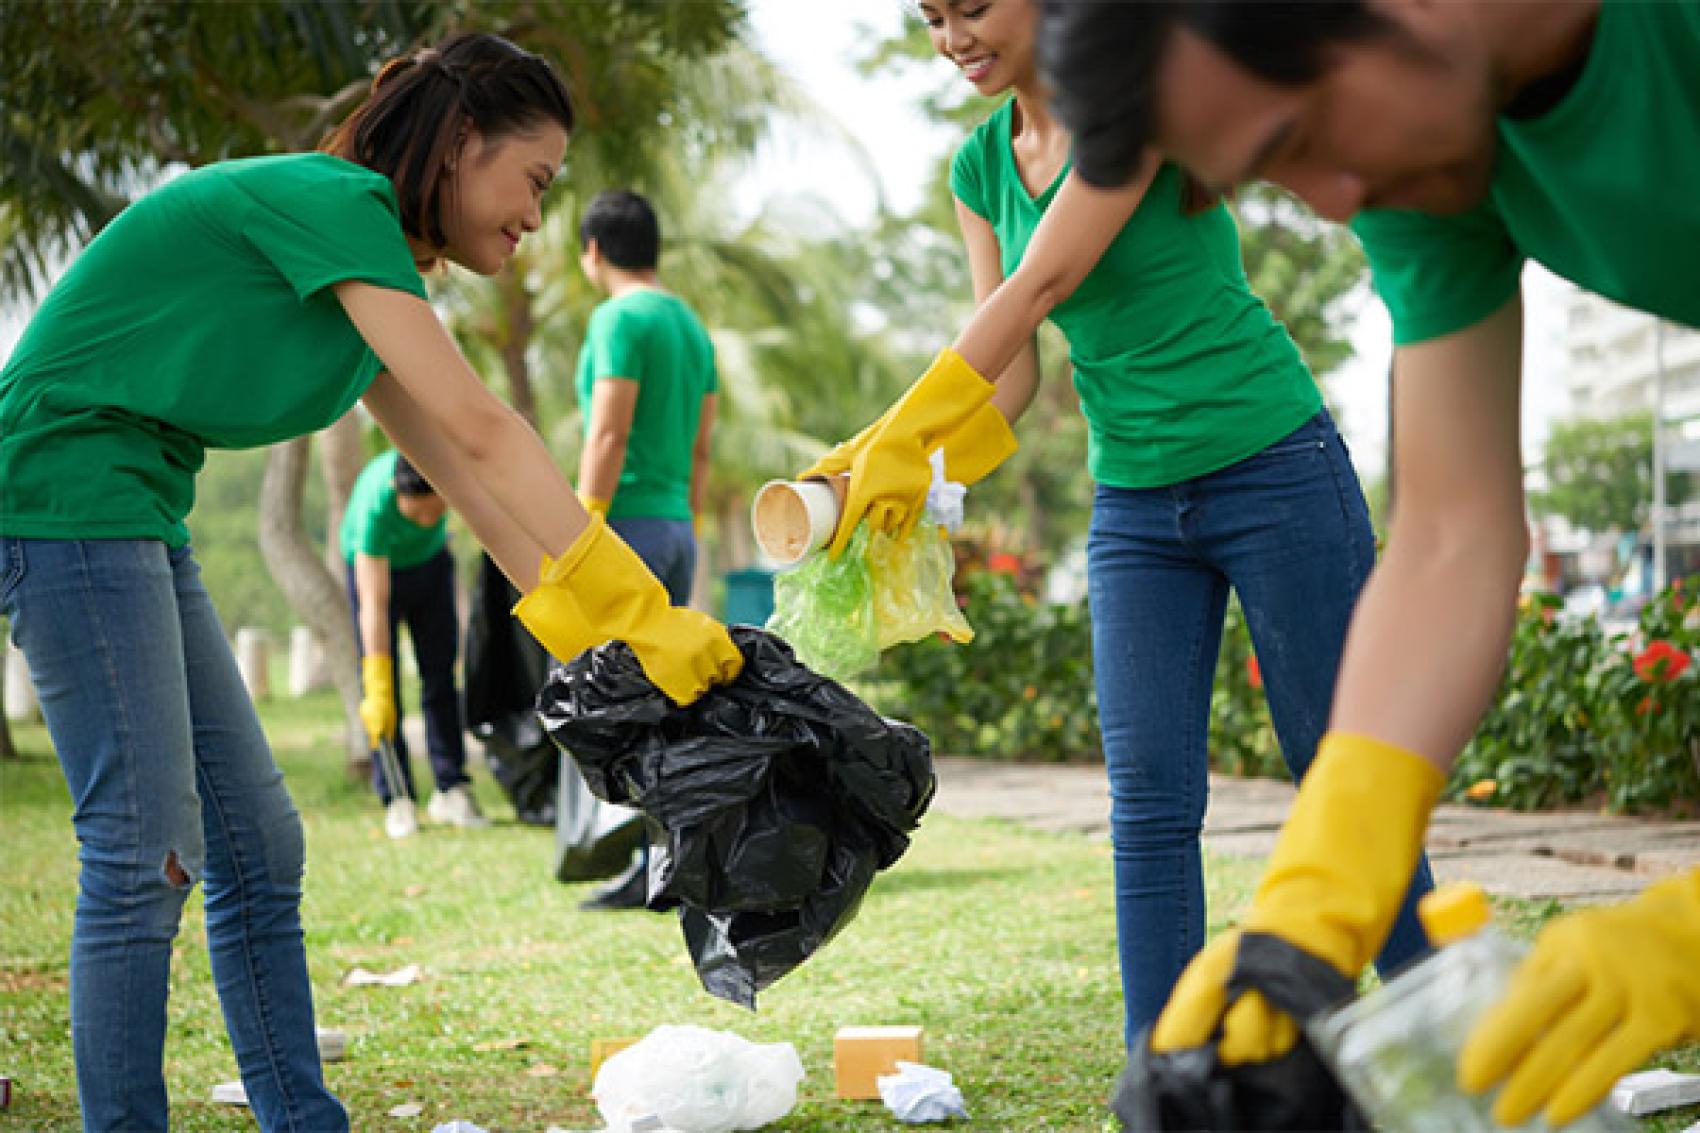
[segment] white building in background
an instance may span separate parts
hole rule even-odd
[[[1700,418],[1700,333],[1666,321],[1659,332],[1657,320],[1645,313],[1629,309],[1574,287],[1568,302],[1565,336],[1568,384],[1575,411],[1581,416],[1608,417],[1654,407],[1659,355],[1662,346],[1664,368],[1664,419],[1672,424]]]
[[[1566,383],[1577,416],[1606,418],[1641,410],[1652,410],[1664,420],[1665,463],[1670,471],[1700,471],[1700,332],[1630,309],[1572,286],[1567,300],[1564,338]],[[1700,559],[1700,500],[1669,512],[1665,530],[1672,573],[1693,570]]]

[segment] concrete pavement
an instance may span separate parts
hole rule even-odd
[[[1481,807],[1446,804],[1436,809],[1427,844],[1438,880],[1472,879],[1496,895],[1580,903],[1622,900],[1664,874],[1700,865],[1700,821],[1668,822],[1572,811],[1525,814]],[[961,817],[997,817],[1048,830],[1078,832],[1107,839],[1109,804],[1103,769],[1097,766],[1013,764],[955,757],[936,759],[940,787],[933,809]],[[1266,856],[1291,805],[1294,787],[1284,782],[1213,775],[1203,841],[1215,853],[1254,858]]]

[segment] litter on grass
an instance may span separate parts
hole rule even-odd
[[[409,985],[418,982],[422,976],[422,970],[418,964],[411,964],[387,973],[376,973],[357,966],[345,976],[343,982],[344,986],[379,986],[396,987]]]
[[[898,1073],[879,1076],[876,1081],[882,1100],[897,1119],[907,1123],[928,1123],[968,1117],[962,1093],[948,1072],[924,1065],[901,1060],[896,1063]]]
[[[791,1043],[755,1044],[733,1033],[692,1026],[663,1025],[635,1044],[608,1057],[597,1074],[591,1093],[610,1133],[637,1133],[641,1130],[665,1130],[669,1133],[731,1133],[736,1130],[756,1130],[791,1113],[805,1069]]]

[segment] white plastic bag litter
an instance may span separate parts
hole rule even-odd
[[[899,1120],[909,1123],[921,1123],[968,1117],[962,1095],[948,1072],[912,1062],[897,1060],[898,1074],[877,1076],[876,1085],[885,1104]]]
[[[469,1121],[457,1119],[450,1122],[438,1125],[433,1128],[432,1133],[487,1133],[484,1129]]]
[[[805,1074],[800,1059],[791,1043],[754,1044],[734,1034],[693,1026],[660,1026],[637,1043],[613,1055],[602,1064],[591,1093],[611,1133],[634,1133],[641,1129],[664,1128],[672,1133],[729,1133],[734,1130],[755,1130],[788,1114],[796,1106],[798,1085]]]

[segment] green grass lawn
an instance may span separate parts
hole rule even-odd
[[[580,913],[587,886],[562,886],[551,878],[552,832],[515,825],[497,788],[480,774],[477,790],[496,827],[472,833],[431,828],[406,843],[386,839],[375,799],[343,776],[339,713],[327,697],[265,705],[262,714],[308,829],[307,944],[320,1022],[349,1033],[349,1056],[326,1071],[359,1130],[421,1130],[461,1117],[496,1133],[601,1127],[587,1094],[591,1039],[642,1034],[660,1023],[690,1023],[796,1045],[807,1071],[797,1111],[774,1127],[794,1133],[903,1128],[878,1104],[834,1100],[831,1037],[840,1025],[907,1023],[926,1027],[926,1060],[955,1074],[977,1129],[1101,1131],[1105,1097],[1122,1060],[1108,844],[1081,837],[1042,834],[1004,823],[928,818],[907,857],[877,881],[856,920],[818,955],[768,991],[753,1016],[701,991],[672,915]],[[0,1116],[0,1131],[78,1128],[67,1024],[66,973],[77,867],[66,792],[42,729],[25,727],[18,734],[26,759],[0,765],[0,820],[7,869],[0,891],[0,1069],[17,1083],[13,1108]],[[198,894],[178,938],[167,1056],[176,1131],[251,1130],[249,1112],[208,1102],[211,1086],[236,1077],[208,972]],[[1255,864],[1217,858],[1209,866],[1214,929],[1238,914],[1256,876]],[[340,981],[354,966],[386,971],[421,964],[425,978],[413,986],[347,988]],[[1531,931],[1552,909],[1509,904],[1514,931]],[[424,1107],[416,1118],[391,1118],[389,1109],[411,1101]],[[1646,1125],[1649,1130],[1680,1130],[1693,1114]],[[1672,1065],[1700,1068],[1691,1053]]]

